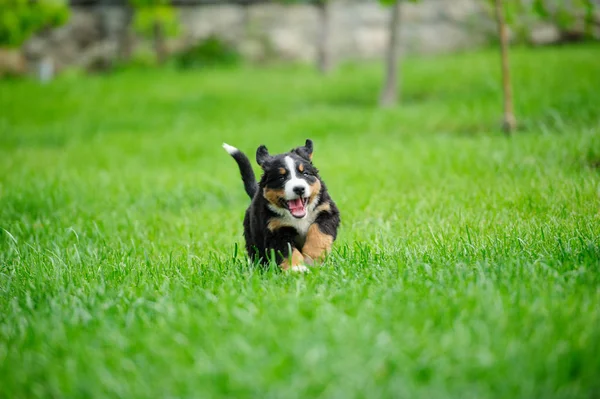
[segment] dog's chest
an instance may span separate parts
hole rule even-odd
[[[297,224],[294,227],[298,233],[294,240],[297,247],[302,248],[306,242],[306,238],[308,230],[313,221],[309,220],[299,220]]]
[[[293,226],[297,231],[299,236],[303,237],[305,239],[309,228],[312,223],[314,218],[307,218],[305,219],[295,220]]]
[[[297,234],[294,239],[294,242],[298,248],[302,248],[306,240],[307,234],[310,227],[314,222],[316,218],[317,214],[311,211],[305,218],[301,219],[296,219],[290,215],[286,215],[280,218],[280,222],[281,226],[286,226],[294,228],[296,230]]]

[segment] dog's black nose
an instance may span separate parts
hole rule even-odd
[[[301,186],[297,186],[293,188],[294,194],[295,192],[298,196],[302,196],[305,192],[305,188]]]

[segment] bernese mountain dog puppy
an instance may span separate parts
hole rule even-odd
[[[339,211],[312,161],[313,145],[312,140],[306,140],[305,146],[297,147],[286,153],[271,155],[263,144],[256,150],[256,160],[263,173],[258,184],[248,157],[238,149],[227,144],[223,144],[224,149],[237,161],[246,192],[252,201],[244,214],[244,235],[247,253],[251,260],[267,265],[273,258],[282,269],[303,272],[308,271],[307,266],[323,259],[330,250],[335,239],[340,221]]]

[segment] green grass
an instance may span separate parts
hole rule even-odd
[[[600,72],[597,45],[513,51],[516,110],[523,129],[510,139],[498,133],[501,107],[497,53],[491,52],[407,60],[403,66],[403,105],[386,111],[376,107],[381,71],[380,65],[346,65],[325,79],[308,67],[195,71],[123,71],[110,76],[64,77],[46,86],[24,81],[0,82],[0,396],[7,398],[112,397],[131,398],[378,398],[600,398],[600,173]],[[260,143],[279,153],[302,143],[307,136],[315,141],[315,161],[341,211],[343,222],[335,250],[324,266],[305,276],[254,270],[244,258],[241,221],[248,202],[234,161],[219,147],[224,140],[252,155]]]

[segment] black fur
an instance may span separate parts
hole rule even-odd
[[[278,265],[290,256],[290,249],[296,248],[301,252],[304,245],[306,236],[298,229],[316,223],[322,233],[330,235],[335,241],[340,220],[339,210],[329,194],[326,185],[320,177],[318,169],[312,164],[313,143],[308,139],[305,145],[293,149],[287,153],[271,156],[265,146],[261,146],[257,149],[256,156],[257,163],[261,166],[263,173],[260,180],[257,184],[247,157],[240,150],[231,155],[238,163],[246,191],[252,200],[245,213],[244,222],[244,234],[248,256],[254,261],[258,261],[264,264],[268,263],[273,250]],[[303,171],[295,170],[296,177],[305,180],[312,190],[320,183],[319,195],[311,202],[306,205],[315,211],[296,221],[286,209],[286,201],[282,200],[277,204],[279,211],[283,216],[273,211],[269,205],[273,206],[264,195],[265,190],[282,190],[290,177],[289,167],[286,163],[286,157],[290,157],[294,162],[294,166],[303,165]],[[298,225],[280,227],[272,231],[268,228],[270,222],[275,223],[290,220]],[[286,169],[286,173],[282,176],[281,168]]]
[[[256,180],[255,175],[250,162],[248,158],[245,154],[240,151],[237,151],[232,154],[230,154],[236,161],[238,165],[240,172],[244,185],[245,190],[249,197],[253,198],[257,191],[258,187]]]

